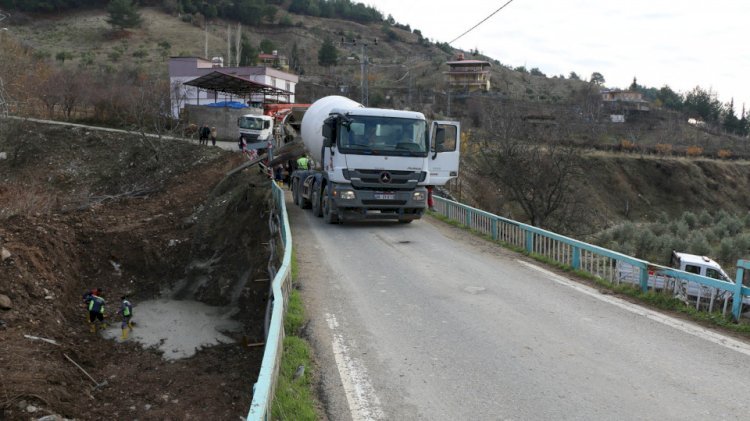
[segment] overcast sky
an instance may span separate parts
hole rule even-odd
[[[536,67],[549,76],[564,74],[566,78],[572,70],[586,80],[594,71],[602,74],[608,87],[628,88],[635,75],[640,85],[659,88],[667,84],[677,92],[686,93],[696,86],[713,90],[723,104],[734,97],[736,112],[741,112],[743,103],[750,109],[750,29],[750,0],[636,0],[622,1],[590,0],[513,0],[510,4],[481,25],[450,45],[468,51],[476,48],[482,53],[512,67],[524,66],[528,69]],[[502,6],[508,0],[362,0],[398,22],[421,30],[422,35],[434,41],[450,42]]]

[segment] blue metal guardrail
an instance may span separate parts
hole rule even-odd
[[[619,270],[625,263],[636,275],[637,282],[644,293],[650,288],[659,288],[652,278],[656,275],[672,281],[672,288],[684,287],[688,283],[695,283],[699,286],[696,307],[700,309],[701,299],[701,291],[706,291],[709,296],[709,312],[713,309],[714,300],[721,295],[732,298],[732,313],[736,321],[740,316],[743,297],[750,295],[750,288],[743,286],[744,269],[750,270],[750,261],[738,260],[736,280],[734,283],[702,276],[655,264],[610,250],[573,239],[529,225],[521,223],[461,204],[435,195],[435,211],[444,216],[482,234],[489,236],[494,240],[524,249],[528,252],[540,255],[560,264],[565,265],[616,284],[624,281]],[[728,300],[725,299],[725,313]],[[661,288],[669,288],[664,283]]]
[[[273,306],[270,324],[267,334],[264,354],[257,382],[254,384],[252,402],[246,420],[269,420],[271,416],[271,407],[275,391],[283,348],[284,331],[283,324],[291,286],[291,261],[292,239],[285,203],[284,191],[275,182],[271,181],[274,206],[279,217],[280,239],[284,249],[282,262],[272,282],[272,294]]]

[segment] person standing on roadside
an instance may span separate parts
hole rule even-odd
[[[210,137],[212,142],[212,146],[216,146],[217,134],[217,129],[215,126],[210,128]]]
[[[282,164],[279,164],[275,166],[273,171],[274,175],[274,179],[279,185],[283,187],[283,173],[284,169]]]
[[[211,129],[205,124],[202,124],[200,129],[199,130],[199,144],[203,145],[203,144],[207,145],[208,143],[208,137],[209,139]]]

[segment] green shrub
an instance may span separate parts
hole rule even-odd
[[[120,61],[120,57],[122,57],[122,53],[118,51],[114,50],[116,51],[110,51],[108,55],[107,53],[107,58],[111,61],[117,62]]]
[[[635,234],[634,243],[636,256],[643,257],[652,253],[657,243],[657,238],[650,230],[646,228],[638,229]]]
[[[720,262],[726,263],[731,263],[733,267],[735,261],[737,260],[737,253],[734,246],[734,242],[730,237],[722,239],[717,252],[716,251],[716,256]]]
[[[649,228],[654,235],[658,237],[660,237],[667,234],[668,233],[667,229],[667,225],[662,223],[655,223],[649,225]]]
[[[716,223],[712,229],[711,227],[711,230],[717,238],[722,239],[728,237],[728,230],[726,225],[723,221],[719,221],[721,222]]]
[[[694,232],[690,239],[690,245],[688,251],[693,254],[702,255],[709,255],[711,252],[711,247],[706,238],[701,232]]]
[[[708,211],[704,209],[698,216],[701,226],[706,226],[710,225],[713,221],[713,217],[711,215]]]
[[[737,216],[735,214],[724,219],[726,226],[728,232],[730,236],[735,236],[739,234],[742,230],[744,225],[744,221]]]
[[[693,213],[688,211],[688,212],[683,213],[683,214],[681,219],[687,224],[689,228],[693,229],[697,227],[698,225],[698,217]]]
[[[677,224],[677,229],[675,233],[677,236],[686,239],[690,236],[691,231],[689,227],[685,222],[681,220]]]
[[[682,251],[686,250],[689,245],[687,241],[684,237],[683,237],[676,236],[671,239],[668,249],[670,251],[674,250],[677,251]]]
[[[742,235],[735,237],[734,241],[734,245],[737,251],[741,257],[746,259],[750,259],[750,243],[750,234],[747,233]]]

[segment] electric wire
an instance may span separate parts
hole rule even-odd
[[[514,0],[508,0],[508,1],[495,11],[478,23],[471,28],[460,35],[448,43],[448,44],[452,44],[453,43],[464,36],[492,17],[493,16],[512,2]]]

